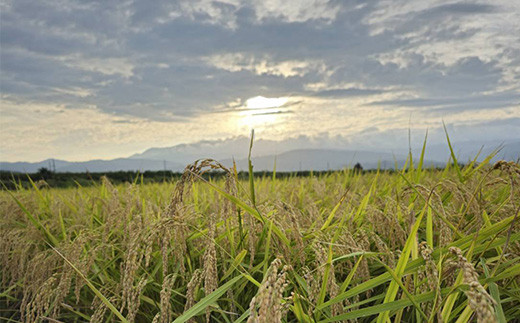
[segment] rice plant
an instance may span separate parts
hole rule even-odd
[[[520,318],[520,236],[518,215],[520,208],[520,166],[513,162],[473,163],[461,168],[455,159],[442,170],[424,168],[422,155],[416,167],[411,157],[403,170],[368,172],[346,170],[306,177],[251,176],[248,181],[238,180],[236,168],[227,168],[213,160],[201,160],[187,166],[181,179],[174,182],[116,185],[105,179],[95,186],[64,189],[42,188],[35,184],[31,189],[4,190],[0,193],[1,267],[0,316],[6,322],[354,322],[511,322]],[[225,172],[225,178],[213,179],[202,176],[208,170]]]

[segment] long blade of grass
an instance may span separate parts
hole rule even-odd
[[[473,313],[473,311],[469,305],[468,303],[465,308],[463,312],[459,314],[458,315],[457,321],[454,323],[464,323],[468,322],[471,317]]]
[[[370,279],[331,299],[316,307],[319,310],[340,302],[342,302],[346,299],[352,297],[368,290],[373,289],[391,279],[391,275],[385,272],[385,273]],[[453,246],[461,248],[463,250],[467,249],[468,247],[464,241],[461,242],[457,241],[444,248],[439,248],[434,251],[432,255],[434,258],[438,257],[442,253],[446,253],[449,247]],[[520,265],[511,267],[502,273],[494,276],[492,280],[499,280],[509,278],[515,275],[520,268]],[[490,237],[490,233],[482,233],[483,229],[476,237],[476,241],[479,245],[475,246],[475,252],[480,252],[486,249],[486,246],[479,244]],[[408,263],[404,275],[415,271],[420,266],[424,264],[424,259],[417,259]],[[496,239],[487,247],[494,248],[504,244],[506,237],[498,239]],[[499,228],[507,227],[507,225],[511,223],[505,220],[500,223],[495,224],[490,230],[499,230]],[[516,234],[512,234],[510,241],[511,242],[520,240],[520,233]],[[475,239],[475,235],[470,235],[468,239]]]
[[[463,174],[465,178],[470,178],[473,174],[477,172],[484,167],[489,164],[490,161],[499,153],[502,148],[503,147],[499,147],[492,152],[483,160],[475,167],[473,167],[474,163],[473,163],[472,167],[468,167],[464,174]]]
[[[437,211],[437,209],[433,207],[429,200],[426,199],[409,180],[402,174],[400,174],[401,178],[403,178],[414,192],[425,201],[427,201],[429,206],[434,212],[444,223],[450,227],[450,228],[459,238],[465,236],[461,233],[460,233],[456,226],[451,223],[444,215]]]
[[[404,272],[409,259],[412,248],[417,238],[417,232],[422,221],[423,216],[427,209],[427,205],[426,204],[416,220],[408,237],[405,244],[398,261],[395,272],[398,279],[402,279],[401,278]],[[398,283],[394,280],[393,280],[387,290],[387,293],[383,303],[385,303],[394,301],[398,291],[399,287]],[[389,311],[385,311],[379,315],[377,322],[379,323],[386,322],[389,318]]]
[[[353,216],[353,220],[355,221],[358,226],[362,224],[364,218],[364,214],[369,202],[371,197],[375,191],[376,185],[378,179],[379,171],[378,171],[373,181],[368,193],[364,196],[356,212]]]
[[[450,151],[451,157],[453,161],[453,165],[456,171],[460,181],[462,184],[464,181],[464,177],[459,166],[457,159],[455,155],[454,150],[451,143],[446,126],[443,120],[443,125],[446,136],[447,141]]]
[[[267,236],[267,240],[265,244],[264,259],[264,264],[263,275],[265,278],[269,265],[270,250],[272,233],[273,226],[273,222],[272,220],[269,224],[269,228]]]
[[[382,262],[376,258],[374,259],[378,262],[389,272],[393,279],[399,286],[405,294],[415,307],[418,312],[419,312],[423,319],[428,320],[428,318],[424,312],[422,310],[418,302],[416,301],[414,296],[410,294],[408,290],[403,284],[401,280],[398,276],[392,269]]]
[[[249,181],[250,191],[250,196],[254,207],[256,208],[256,200],[255,193],[254,180],[253,165],[251,160],[251,156],[253,144],[254,136],[254,129],[252,129],[251,132],[251,136],[249,149],[248,158]]]
[[[57,246],[59,242],[59,241],[47,228],[30,212],[28,210],[14,195],[11,191],[7,189],[3,183],[2,184],[8,193],[13,199],[23,212],[25,214],[26,214],[30,222],[34,224],[36,228],[40,230],[49,241],[48,241],[51,245],[52,246]]]
[[[173,323],[182,323],[186,322],[192,318],[192,317],[196,316],[201,313],[209,306],[213,304],[228,290],[236,283],[244,277],[241,275],[235,277],[202,299],[173,321]]]
[[[426,240],[428,244],[432,250],[434,248],[433,241],[433,216],[431,207],[428,206],[427,214],[426,227]]]
[[[363,317],[371,316],[386,312],[394,312],[407,307],[413,304],[410,299],[403,299],[395,301],[379,304],[356,310],[343,314],[320,321],[319,323],[335,322],[353,319],[357,319]],[[435,292],[430,292],[418,295],[415,297],[415,301],[420,304],[420,303],[427,302],[433,300],[435,296]],[[442,289],[442,294],[444,295],[448,293],[449,289]]]
[[[247,253],[247,250],[243,250],[239,253],[238,253],[236,257],[234,258],[233,262],[226,273],[222,276],[221,281],[225,280],[225,279],[231,275],[242,262],[245,257]]]
[[[271,190],[273,192],[275,191],[276,183],[276,171],[277,161],[277,157],[275,154],[274,161],[272,177]]]
[[[422,171],[423,169],[424,159],[426,148],[427,139],[428,135],[428,130],[426,130],[426,132],[425,136],[421,153],[419,163],[417,167],[416,182],[420,180]]]
[[[452,314],[453,307],[455,304],[460,294],[460,292],[456,291],[458,292],[451,293],[446,300],[441,314],[444,319],[449,320],[449,319]],[[473,239],[472,243],[469,249],[465,255],[469,262],[471,260],[474,251],[474,247],[476,243],[476,239]],[[457,286],[461,284],[462,284],[464,275],[463,270],[460,270],[458,275],[457,276],[455,284]]]
[[[348,275],[345,280],[340,287],[339,293],[341,293],[345,292],[349,285],[359,265],[363,259],[365,255],[361,255],[353,267]]]
[[[324,301],[329,281],[330,271],[331,273],[332,261],[332,246],[329,246],[329,248],[327,256],[327,261],[325,265],[325,271],[324,271],[322,284],[318,299],[318,303],[316,304],[321,305]]]
[[[507,323],[503,309],[501,304],[501,300],[499,290],[497,284],[493,282],[488,283],[489,287],[490,295],[492,296],[496,303],[495,308],[496,313],[496,317],[499,323]],[[488,268],[483,258],[481,258],[481,262],[486,278],[490,278],[490,273]]]
[[[109,310],[121,320],[121,322],[128,323],[126,319],[108,299],[90,282],[88,278],[84,276],[82,272],[73,264],[58,250],[54,246],[50,246],[72,269],[85,281],[87,285],[95,294],[107,307]]]
[[[346,198],[347,196],[348,190],[347,190],[340,199],[340,200],[333,209],[325,222],[322,226],[320,230],[323,231],[327,228],[328,228],[334,217],[337,211]]]
[[[250,214],[258,220],[265,224],[268,224],[273,220],[267,219],[264,217],[255,209],[248,205],[244,202],[215,185],[209,182],[197,174],[192,173],[201,180],[205,182],[211,188],[217,192],[237,206]],[[273,223],[273,232],[288,246],[290,246],[290,242],[284,233],[280,229],[277,225]]]

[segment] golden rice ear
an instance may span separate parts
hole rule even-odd
[[[217,256],[215,243],[216,221],[216,216],[213,212],[209,217],[207,243],[206,249],[204,253],[203,260],[203,268],[204,286],[205,294],[208,295],[217,289],[218,285],[217,260]],[[209,322],[211,313],[209,306],[206,310],[206,321]]]
[[[516,318],[515,305],[508,301],[517,280],[520,254],[517,212],[519,204],[517,165],[505,162],[464,173],[464,183],[460,183],[454,170],[422,170],[420,177],[409,173],[328,173],[305,178],[278,173],[274,186],[270,176],[254,177],[256,206],[251,202],[249,183],[213,160],[202,160],[190,165],[177,183],[115,184],[104,178],[101,185],[70,189],[20,189],[10,192],[0,191],[0,255],[7,260],[0,262],[0,314],[22,322],[79,320],[96,323],[111,320],[163,323],[170,322],[232,321],[268,322],[373,321],[379,313],[388,311],[390,320],[413,321],[420,315],[427,321],[439,321],[461,315],[467,320],[508,322]],[[384,294],[393,280],[405,296],[383,302]],[[409,252],[402,276],[391,276],[405,247]],[[224,176],[206,178],[210,170],[221,170]],[[418,232],[409,239],[408,227],[415,223]],[[336,209],[349,186],[349,198]],[[423,222],[417,215],[424,211]]]
[[[424,267],[420,269],[418,276],[419,290],[424,293],[434,290],[437,296],[432,302],[426,302],[421,305],[425,313],[429,316],[434,312],[438,321],[442,321],[440,306],[442,302],[442,298],[440,286],[440,279],[437,267],[432,257],[433,250],[428,244],[428,243],[424,241],[419,244],[419,249],[421,257],[424,259],[425,263]]]
[[[277,258],[272,262],[260,287],[257,293],[250,302],[250,315],[247,322],[250,323],[267,323],[271,322],[276,323],[282,322],[282,315],[284,308],[282,305],[283,292],[287,286],[286,274],[289,267],[285,265],[279,272],[279,269],[282,263],[280,259]]]
[[[171,307],[171,300],[173,289],[174,284],[177,276],[172,274],[165,277],[163,281],[162,288],[160,294],[160,312],[154,317],[154,321],[156,320],[157,323],[167,323],[171,322],[172,318]]]
[[[187,286],[186,297],[186,301],[184,309],[185,312],[189,309],[195,305],[195,293],[199,286],[202,280],[203,276],[203,272],[199,269],[198,269],[193,272],[193,273],[192,277],[188,283]],[[187,322],[195,322],[195,319],[191,319]]]
[[[449,250],[452,254],[456,256],[459,269],[463,271],[463,279],[464,283],[470,286],[469,290],[465,292],[468,298],[468,302],[470,306],[477,315],[477,321],[482,323],[487,322],[497,322],[494,308],[495,302],[478,280],[478,274],[472,264],[462,255],[462,251],[458,248],[454,247],[450,247]]]

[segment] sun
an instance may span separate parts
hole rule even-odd
[[[285,97],[271,98],[261,96],[258,96],[247,99],[240,113],[240,120],[239,122],[241,126],[245,126],[251,129],[272,125],[279,123],[284,113],[287,112],[282,108],[289,102],[289,98]]]
[[[250,98],[246,101],[245,108],[254,110],[255,109],[266,109],[277,108],[282,106],[288,102],[288,98],[284,97],[274,98],[268,98],[261,96],[255,96],[257,97]]]

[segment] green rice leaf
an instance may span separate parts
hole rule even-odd
[[[210,294],[205,297],[198,302],[192,307],[185,312],[174,320],[173,323],[182,323],[186,322],[193,317],[198,315],[204,311],[207,307],[213,304],[228,290],[236,283],[243,278],[241,275],[235,277],[218,288]]]

